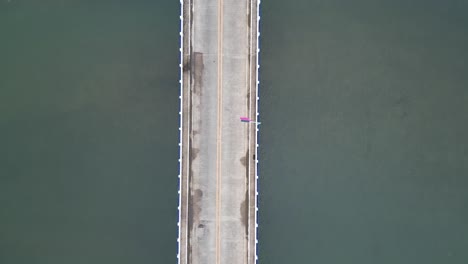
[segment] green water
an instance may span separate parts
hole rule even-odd
[[[2,0],[0,4],[0,252],[0,264],[105,263],[175,263],[177,231],[178,107],[178,70],[179,4],[175,1],[31,1],[13,0],[9,3]]]
[[[468,138],[468,64],[468,5],[466,1],[340,0],[299,0],[291,1],[271,0],[262,2],[261,69],[260,199],[259,262],[271,264],[300,263],[337,264],[341,263],[464,264],[468,262]],[[0,264],[176,263],[177,211],[179,48],[179,1],[0,0]]]
[[[296,0],[293,4],[287,1],[262,1],[261,103],[260,182],[260,262],[269,264],[302,263],[336,264],[340,263],[373,264],[395,263],[404,264],[468,263],[468,55],[468,1],[340,1],[336,0],[322,1]]]

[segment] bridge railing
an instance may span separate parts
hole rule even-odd
[[[260,126],[256,125],[255,142],[256,142],[255,153],[256,160],[255,169],[255,206],[256,210],[255,215],[255,264],[258,260],[258,194],[259,196],[258,189],[258,177],[259,179],[258,170],[258,149],[259,145],[258,140],[259,127]],[[260,97],[259,94],[259,70],[260,66],[259,61],[259,54],[260,50],[259,46],[260,28],[260,0],[258,0],[256,10],[257,10],[256,37],[256,63],[257,67],[256,72],[256,83],[255,87],[256,91],[256,121],[259,122],[259,115],[258,102]]]
[[[180,54],[180,62],[179,66],[180,70],[180,78],[179,82],[180,86],[179,97],[179,157],[178,161],[179,165],[178,177],[179,181],[178,186],[178,224],[177,222],[178,230],[178,235],[177,242],[178,246],[177,251],[177,263],[181,264],[180,253],[181,255],[181,220],[182,192],[182,164],[183,142],[183,114],[184,104],[183,91],[184,87],[183,76],[183,66],[184,58],[183,54],[184,48],[184,38],[183,34],[184,26],[184,0],[180,0],[180,6],[181,4],[180,13],[180,44],[179,48]]]

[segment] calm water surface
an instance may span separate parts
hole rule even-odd
[[[0,0],[0,263],[7,264],[162,263],[175,263],[176,255],[178,124],[178,59],[179,1],[105,1],[13,0],[9,2]]]
[[[378,0],[337,1],[299,0],[292,1],[271,0],[262,2],[261,74],[260,225],[260,263],[277,264],[292,263],[355,264],[394,263],[468,263],[468,177],[468,74],[468,6],[466,1]],[[176,251],[178,127],[178,58],[179,1],[118,1],[0,0],[0,263],[78,263],[176,263]]]
[[[269,264],[300,263],[336,264],[341,263],[371,264],[376,263],[424,264],[433,263],[468,263],[468,113],[468,1],[415,1],[393,0],[322,1],[306,0],[287,1],[271,0],[262,2],[261,107],[260,178],[261,203],[260,208],[260,261]]]

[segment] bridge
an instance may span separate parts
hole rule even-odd
[[[181,0],[181,17],[180,112],[179,204],[178,241],[178,264],[254,264],[257,259],[257,179],[258,89],[258,72],[259,0]],[[240,117],[244,117],[245,122],[241,122]]]

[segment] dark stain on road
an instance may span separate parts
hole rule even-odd
[[[248,239],[248,231],[249,221],[248,217],[249,203],[249,190],[247,189],[245,194],[245,198],[243,202],[241,203],[240,208],[241,222],[244,226],[245,227],[245,231],[246,239]],[[246,155],[240,159],[241,164],[245,167],[246,179],[247,183],[249,180],[249,169],[250,163],[248,163],[249,151],[247,148]]]
[[[248,150],[246,156],[244,156],[241,158],[240,159],[241,164],[245,167],[247,166],[247,164]]]
[[[190,162],[193,162],[196,158],[197,157],[199,152],[200,152],[200,150],[196,148],[192,148],[190,155]]]
[[[202,92],[203,80],[202,80],[204,68],[203,55],[203,53],[198,52],[194,52],[193,55],[192,65],[191,65],[194,83],[193,84],[193,92],[197,95],[201,95]]]
[[[240,208],[240,213],[241,217],[240,219],[245,229],[245,234],[247,240],[248,238],[248,225],[249,221],[248,216],[248,209],[249,211],[248,204],[248,191],[247,189],[244,201],[241,203]]]
[[[192,191],[190,195],[188,212],[189,214],[189,219],[188,217],[189,223],[189,228],[191,234],[194,230],[194,224],[199,222],[199,217],[201,210],[200,203],[204,192],[199,189],[195,189],[197,190]]]

